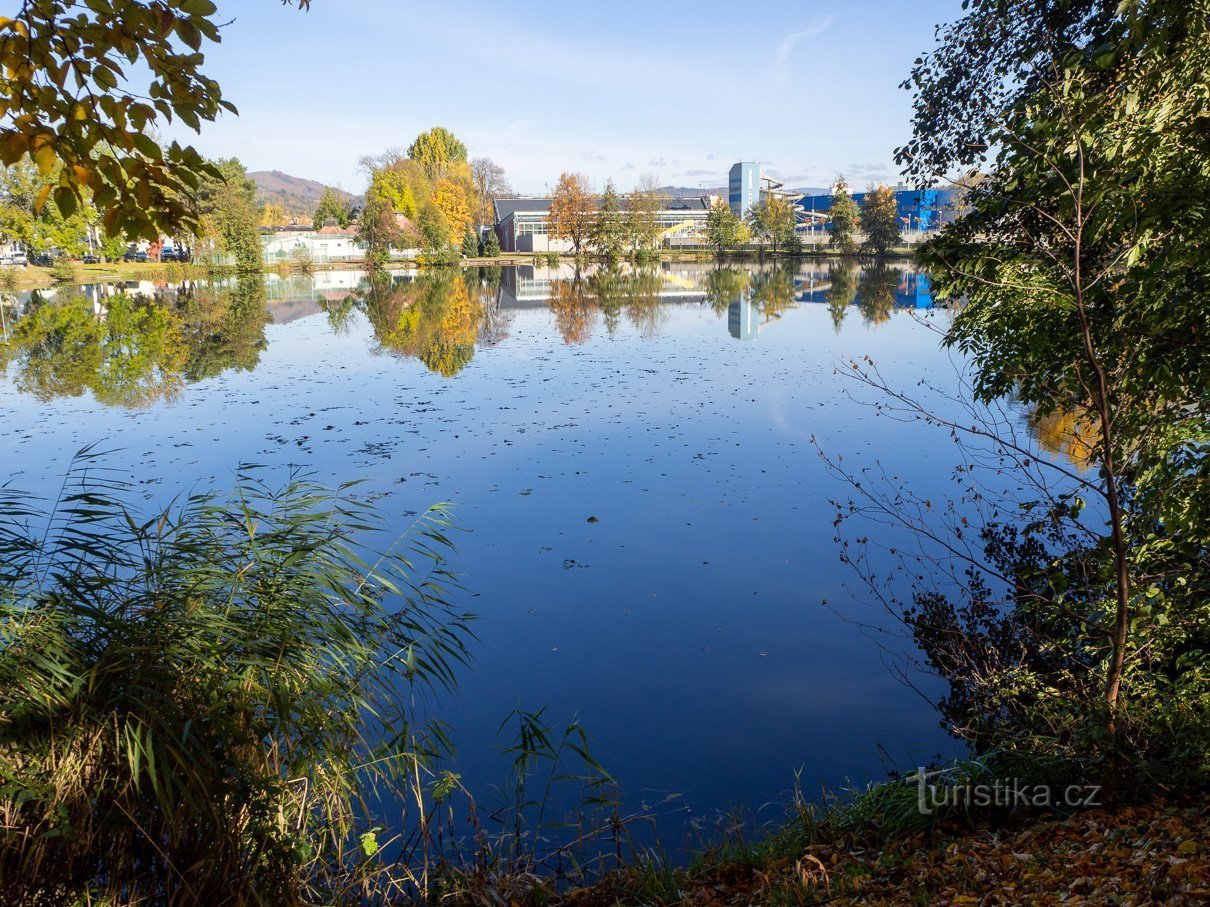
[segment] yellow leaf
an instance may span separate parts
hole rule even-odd
[[[46,185],[40,192],[35,203],[35,211],[40,214],[52,190],[52,185]]]

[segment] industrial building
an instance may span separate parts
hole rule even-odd
[[[571,243],[565,240],[551,240],[548,231],[549,212],[552,198],[498,198],[494,200],[495,226],[502,252],[565,252],[571,250]],[[693,237],[695,242],[697,237],[704,232],[710,205],[709,198],[661,198],[661,207],[657,215],[661,243],[676,245],[678,239]],[[623,197],[621,204],[624,212],[628,201]]]
[[[910,232],[930,232],[955,217],[958,189],[936,189],[920,190],[900,187],[893,190],[903,230]],[[801,210],[800,219],[809,225],[807,229],[823,229],[823,224],[831,208],[833,195],[800,196],[795,203]],[[863,204],[866,193],[858,192],[851,195],[859,207]]]
[[[764,174],[757,162],[740,162],[733,165],[729,172],[728,200],[730,208],[737,216],[744,217],[753,206],[773,195],[784,197],[795,210],[800,229],[808,233],[825,231],[833,195],[804,195],[786,190],[781,182]],[[954,216],[958,192],[954,189],[919,190],[900,187],[893,190],[904,232],[927,232],[936,229]],[[852,193],[853,200],[860,206],[863,202],[866,192]]]

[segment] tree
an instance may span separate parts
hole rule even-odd
[[[428,251],[435,251],[447,248],[452,240],[451,228],[442,211],[435,203],[429,202],[422,209],[416,221],[422,248]]]
[[[448,177],[455,165],[467,163],[467,147],[444,127],[434,127],[418,136],[407,150],[408,157],[422,167],[430,180],[436,181]]]
[[[434,185],[432,200],[435,207],[440,211],[445,223],[446,245],[459,241],[471,227],[472,220],[466,194],[462,186],[449,179],[441,179]]]
[[[765,242],[771,244],[773,255],[777,254],[779,248],[788,244],[794,236],[795,220],[793,209],[784,197],[777,195],[771,195],[751,208],[748,214],[748,225],[751,232],[763,248]]]
[[[867,191],[861,207],[860,216],[860,226],[866,236],[865,249],[880,258],[885,256],[893,246],[899,242],[901,237],[901,223],[899,219],[898,208],[893,190],[886,186],[870,187]]]
[[[659,240],[660,232],[659,213],[662,201],[658,193],[658,183],[654,174],[645,174],[627,201],[624,227],[626,238],[631,248],[637,251],[653,250]]]
[[[473,227],[468,225],[461,243],[460,251],[464,258],[471,258],[480,255],[480,244],[479,239]]]
[[[429,201],[432,189],[424,169],[417,163],[406,159],[402,159],[382,166],[372,171],[367,197],[376,196],[389,203],[394,211],[414,221],[418,215],[421,207]]]
[[[29,251],[38,252],[57,250],[67,254],[78,254],[84,247],[91,229],[99,222],[98,212],[91,203],[87,203],[69,217],[64,217],[55,205],[38,206],[38,198],[43,177],[37,168],[27,160],[0,170],[0,235],[23,244]],[[50,179],[57,179],[56,173],[52,172]]]
[[[380,267],[389,260],[391,249],[402,245],[404,238],[394,211],[389,202],[377,195],[369,195],[359,221],[358,241],[367,247],[367,260],[373,269]]]
[[[564,172],[560,177],[551,204],[548,220],[548,234],[551,239],[571,241],[574,253],[578,256],[590,233],[595,219],[595,204],[586,176],[579,173]]]
[[[268,203],[261,206],[260,226],[265,227],[270,227],[282,225],[286,223],[287,216],[285,210],[280,204]]]
[[[971,358],[979,401],[1011,396],[1040,417],[1069,412],[1082,432],[1094,470],[1062,477],[1072,490],[1034,502],[1020,525],[989,526],[998,557],[986,575],[1003,577],[1014,591],[1007,608],[993,619],[977,611],[984,591],[975,589],[961,608],[931,600],[923,616],[946,634],[968,616],[989,622],[995,633],[1031,630],[1024,659],[1001,647],[1007,669],[997,673],[963,655],[943,662],[958,702],[1000,703],[982,713],[984,741],[1016,743],[1024,736],[1061,740],[1068,752],[1095,753],[1118,771],[1126,759],[1205,764],[1205,665],[1210,537],[1201,515],[1210,505],[1207,410],[1210,346],[1204,342],[1204,313],[1210,305],[1210,252],[1205,243],[1210,162],[1204,151],[1204,95],[1210,48],[1205,2],[1064,3],[1033,0],[1017,4],[975,3],[961,20],[939,31],[939,46],[914,68],[916,131],[898,157],[922,182],[944,179],[963,167],[983,170],[966,195],[967,212],[926,245],[923,256],[941,293],[965,299],[947,338]],[[960,638],[974,651],[985,641],[968,630]]]
[[[856,251],[855,235],[858,227],[859,213],[857,206],[849,192],[848,187],[842,174],[834,183],[830,218],[831,228],[829,241],[831,246],[840,250],[842,254],[851,255]]]
[[[342,228],[347,227],[352,219],[352,213],[346,195],[326,186],[320,198],[312,221],[314,229],[318,230],[327,224],[332,223]]]
[[[716,199],[707,217],[707,238],[709,245],[713,247],[719,257],[742,242],[744,229],[742,222],[723,199]]]
[[[236,267],[242,271],[260,271],[263,266],[263,252],[258,230],[259,212],[255,205],[256,186],[247,176],[246,168],[237,158],[213,161],[209,165],[216,175],[205,175],[199,180],[198,207],[201,217],[197,243],[208,253],[233,256]]]
[[[489,158],[485,157],[477,157],[470,162],[471,175],[474,188],[474,225],[477,227],[494,226],[493,200],[497,198],[507,197],[512,194],[512,190],[506,178],[504,169]]]
[[[838,334],[842,324],[856,296],[858,287],[856,269],[849,262],[834,262],[829,269],[829,285],[825,293],[825,299],[835,329]]]
[[[200,214],[195,203],[200,179],[218,175],[194,148],[174,142],[167,146],[153,137],[160,122],[178,120],[196,131],[222,111],[237,112],[216,83],[203,72],[205,43],[221,41],[218,12],[211,0],[112,0],[103,4],[52,0],[24,0],[15,18],[0,18],[0,67],[5,73],[0,92],[6,114],[0,128],[0,163],[10,167],[28,156],[43,177],[36,205],[39,213],[51,199],[64,218],[71,218],[91,197],[107,235],[130,234],[153,240],[199,226]],[[299,9],[308,9],[311,0],[297,0]]]
[[[499,256],[501,251],[499,240],[494,228],[489,228],[486,233],[480,246],[480,253],[481,257],[492,258]]]
[[[611,180],[607,180],[591,230],[588,242],[596,250],[599,255],[611,261],[615,261],[620,257],[626,241],[623,218],[621,211],[620,199]]]

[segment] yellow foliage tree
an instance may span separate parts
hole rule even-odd
[[[463,186],[449,179],[440,179],[435,185],[433,195],[434,203],[444,216],[449,228],[449,236],[459,243],[471,225],[472,218],[466,190]]]

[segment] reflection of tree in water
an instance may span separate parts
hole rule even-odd
[[[880,324],[889,320],[893,309],[899,282],[899,274],[881,264],[863,272],[859,288],[859,304],[863,317],[868,324]]]
[[[795,286],[793,269],[781,266],[777,266],[752,273],[750,280],[751,300],[766,322],[781,317],[782,313],[795,305]]]
[[[829,286],[825,293],[825,298],[835,330],[839,333],[840,328],[857,294],[857,277],[856,270],[849,262],[834,262],[829,269]]]
[[[596,303],[589,295],[587,288],[578,271],[573,279],[556,279],[551,282],[549,304],[555,319],[557,328],[566,345],[575,345],[584,342],[590,338],[596,319]]]
[[[4,365],[16,367],[16,387],[44,401],[61,396],[78,396],[89,390],[101,404],[134,408],[147,406],[159,400],[174,400],[181,388],[188,355],[181,319],[167,307],[154,301],[122,295],[111,297],[99,312],[87,297],[77,295],[53,301],[33,300],[27,314],[19,320],[0,349]]]
[[[658,336],[666,320],[667,312],[660,298],[660,293],[663,287],[663,280],[655,269],[643,269],[626,275],[623,281],[625,310],[628,318],[643,337],[648,338]]]
[[[750,280],[748,272],[733,268],[718,267],[707,273],[705,281],[706,300],[715,314],[725,314],[732,303],[739,301],[744,291],[748,288]]]
[[[585,279],[578,274],[572,280],[556,280],[551,283],[549,304],[555,316],[556,325],[565,343],[572,346],[590,339],[599,311],[603,316],[605,326],[611,336],[615,333],[624,314],[642,336],[649,338],[658,335],[666,319],[666,312],[661,298],[664,282],[658,271],[650,268],[629,271],[613,266],[599,269]]]
[[[490,348],[498,345],[508,339],[515,314],[500,307],[500,289],[503,282],[503,269],[497,266],[465,269],[464,278],[473,301],[477,302],[482,313],[477,340],[478,347]]]
[[[229,369],[253,371],[259,363],[260,355],[266,347],[265,328],[270,319],[265,303],[265,285],[259,277],[243,277],[232,287],[198,286],[182,289],[169,299],[182,323],[189,356],[184,376],[191,382],[215,376]]]
[[[354,312],[357,310],[358,298],[355,294],[351,294],[338,301],[319,299],[319,306],[326,314],[330,330],[335,335],[342,335],[348,332]]]
[[[1041,447],[1050,453],[1062,456],[1081,469],[1087,469],[1093,465],[1094,445],[1096,430],[1094,423],[1072,411],[1057,411],[1044,415],[1034,412],[1030,419],[1030,424]]]
[[[386,350],[421,361],[432,371],[447,377],[454,377],[473,359],[483,308],[478,298],[472,299],[461,273],[423,273],[413,281],[396,283],[388,273],[376,273],[361,294],[362,305],[379,343]]]

